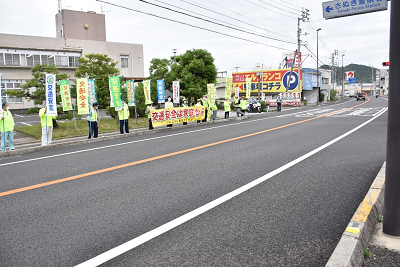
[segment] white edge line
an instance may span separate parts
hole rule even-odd
[[[159,236],[188,221],[206,212],[231,199],[269,179],[306,159],[337,142],[368,124],[384,113],[387,109],[387,108],[378,115],[340,136],[329,142],[294,160],[267,174],[249,183],[202,206],[175,219],[135,238],[97,256],[76,266],[77,267],[89,267],[98,266],[154,238]]]

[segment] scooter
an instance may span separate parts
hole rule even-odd
[[[248,113],[252,112],[257,113],[255,112],[260,113],[262,112],[261,105],[261,103],[257,102],[256,102],[252,104],[252,107],[249,103],[247,106],[247,110],[250,112]]]

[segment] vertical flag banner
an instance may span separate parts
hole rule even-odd
[[[89,105],[91,105],[95,102],[97,102],[97,98],[96,87],[95,80],[93,79],[88,79],[88,93],[89,101]]]
[[[134,82],[133,80],[129,80],[128,82],[127,80],[127,87],[126,85],[127,93],[127,102],[128,106],[135,106],[135,87]]]
[[[246,98],[250,98],[251,89],[251,85],[252,79],[250,78],[246,78]]]
[[[229,98],[230,100],[232,93],[233,78],[231,77],[226,77],[226,83],[225,94],[225,98]]]
[[[207,84],[208,98],[210,101],[210,103],[215,103],[216,95],[215,85],[213,84]]]
[[[77,79],[76,83],[77,85],[77,100],[78,114],[82,115],[85,114],[89,114],[88,85],[88,79],[86,78],[80,78],[82,79]]]
[[[175,103],[179,104],[180,102],[180,88],[179,81],[174,81],[173,84],[173,103]]]
[[[158,100],[158,103],[165,103],[165,85],[164,80],[158,80],[157,83]]]
[[[3,103],[3,94],[2,96],[3,91],[2,84],[3,84],[2,73],[0,73],[0,101],[1,115],[3,112],[3,108],[1,108]]]
[[[46,101],[47,115],[52,116],[57,116],[57,112],[56,93],[56,76],[52,74],[45,74],[45,81]]]
[[[237,85],[235,88],[235,98],[236,96],[239,97],[239,91],[240,89]]]
[[[143,80],[144,89],[145,103],[146,105],[151,103],[152,102],[151,99],[151,89],[150,84],[151,86],[151,80],[145,80],[144,82]]]
[[[69,81],[67,80],[61,80],[60,83],[60,88],[62,101],[63,111],[71,111],[72,109],[72,104],[70,92]]]
[[[121,98],[121,87],[120,78],[119,76],[115,76],[113,77],[109,77],[109,81],[112,99],[112,100],[114,104],[115,110],[118,110],[122,109],[123,106]]]

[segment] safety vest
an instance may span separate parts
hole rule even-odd
[[[0,132],[6,132],[13,131],[15,125],[13,117],[10,111],[8,109],[7,111],[1,110],[0,113],[0,118],[4,116],[4,121],[2,120],[0,120]]]
[[[168,102],[168,100],[165,104],[165,108],[173,108],[173,103],[172,102]]]
[[[88,114],[87,119],[88,121],[97,122],[98,117],[97,110],[96,110],[92,107],[90,107],[89,116]]]
[[[240,106],[239,103],[240,105],[240,100],[238,99],[237,99],[234,101],[235,107],[240,107]]]
[[[202,104],[204,107],[208,107],[209,105],[208,106],[208,101],[207,100],[203,98],[202,100],[201,98]]]
[[[227,112],[231,111],[231,102],[229,101],[225,101],[224,104],[224,108],[225,112]]]
[[[45,109],[45,107],[42,107],[39,112],[39,116],[41,119],[41,126],[42,128],[47,126],[48,127],[53,127],[53,119],[57,119],[56,118],[55,116],[46,116]],[[47,118],[47,122],[46,124],[46,120]]]
[[[246,109],[246,105],[249,103],[244,99],[243,98],[240,102],[240,106],[241,110],[245,110]]]
[[[152,117],[152,112],[155,110],[153,106],[149,105],[151,106],[148,106],[147,110],[148,108],[148,118],[151,119]]]
[[[123,110],[119,110],[118,112],[119,118],[119,120],[127,120],[130,116],[129,110],[129,106],[125,103],[124,102]]]

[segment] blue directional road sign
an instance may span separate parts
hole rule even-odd
[[[325,19],[329,19],[348,16],[379,11],[386,10],[388,9],[388,0],[338,0],[334,1],[324,2],[322,4],[323,12],[323,16]]]
[[[349,83],[352,84],[356,83],[356,78],[349,78]]]

